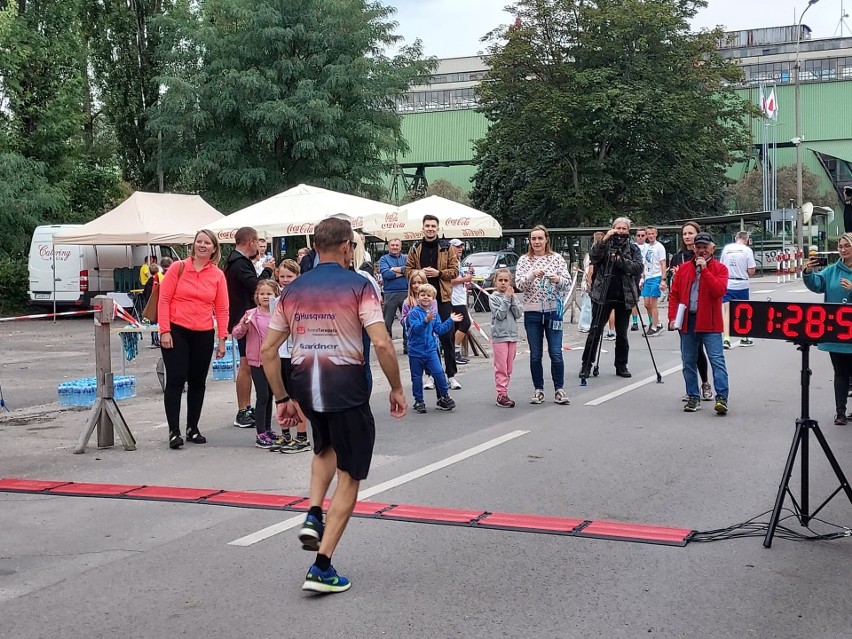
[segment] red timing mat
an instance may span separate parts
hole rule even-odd
[[[0,491],[7,492],[19,492],[36,493],[60,486],[66,485],[70,482],[30,480],[7,478],[0,480]]]
[[[144,487],[143,485],[95,484],[97,483],[69,483],[53,488],[48,491],[51,494],[59,494],[63,495],[113,497],[120,496],[130,491],[140,489]]]
[[[245,492],[224,491],[203,500],[203,503],[208,503],[229,506],[256,508],[283,509],[305,499],[303,497],[295,496]]]
[[[210,489],[183,488],[171,487],[166,487],[146,486],[126,493],[122,496],[138,499],[146,499],[168,501],[194,502],[220,493],[225,491]]]
[[[381,513],[381,517],[385,518],[400,519],[411,521],[462,524],[469,524],[482,515],[485,511],[477,510],[463,510],[405,505],[397,505]]]
[[[568,533],[573,533],[585,520],[522,514],[500,513],[489,513],[476,522],[477,527],[486,527],[525,531],[540,531]]]
[[[576,536],[660,544],[685,546],[689,540],[692,530],[687,529],[603,521],[592,521],[578,532]]]
[[[443,525],[460,525],[509,531],[517,531],[678,546],[684,546],[689,542],[694,531],[690,529],[534,515],[506,513],[360,501],[356,503],[353,515],[358,517],[387,519]],[[182,502],[301,512],[308,511],[309,499],[300,496],[282,495],[210,489],[48,481],[7,478],[0,480],[0,492],[8,492]],[[324,500],[323,507],[328,508],[328,500]]]

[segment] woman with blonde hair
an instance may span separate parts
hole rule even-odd
[[[203,444],[207,442],[198,429],[206,388],[206,380],[214,347],[215,335],[219,334],[215,350],[217,360],[225,356],[228,330],[229,307],[227,287],[223,271],[217,267],[221,254],[218,240],[212,231],[204,229],[196,234],[189,257],[168,269],[160,285],[158,312],[160,341],[167,378],[164,396],[164,406],[169,429],[169,448],[176,449],[184,445],[179,426],[182,393],[185,383],[187,388],[187,413],[186,440],[192,443]]]
[[[564,389],[564,365],[562,350],[563,297],[570,283],[570,278],[566,261],[562,256],[552,250],[548,230],[542,225],[536,225],[531,229],[529,237],[529,251],[520,257],[517,264],[515,278],[516,287],[524,293],[524,325],[530,349],[530,367],[534,388],[530,404],[541,404],[544,400],[543,345],[546,337],[551,367],[551,376],[555,391],[555,403],[565,405],[571,403]]]

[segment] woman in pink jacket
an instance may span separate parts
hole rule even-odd
[[[187,387],[187,417],[186,440],[199,445],[207,442],[198,429],[205,393],[207,376],[217,332],[216,358],[221,359],[225,354],[228,323],[228,295],[224,274],[217,266],[220,255],[219,243],[214,233],[208,230],[201,230],[196,234],[189,258],[170,267],[160,285],[158,312],[160,341],[167,378],[164,399],[164,404],[169,430],[169,445],[173,450],[183,446],[179,424],[182,394],[185,383]]]

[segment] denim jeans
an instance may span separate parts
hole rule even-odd
[[[412,384],[412,391],[416,402],[424,402],[423,385],[423,376],[424,372],[433,371],[432,375],[434,380],[438,397],[445,397],[449,396],[448,382],[440,363],[437,350],[423,355],[409,353],[410,372]]]
[[[563,330],[553,330],[552,321],[561,321],[557,314],[553,312],[524,311],[524,325],[530,349],[530,368],[534,389],[544,389],[543,358],[543,344],[546,336],[548,347],[548,353],[551,365],[551,376],[555,389],[561,389],[564,385],[564,365],[562,351],[562,344]]]
[[[729,384],[723,347],[723,338],[721,333],[715,333],[694,332],[695,317],[688,314],[687,319],[688,323],[686,332],[680,332],[681,352],[683,367],[683,375],[686,387],[686,393],[691,397],[701,398],[697,368],[697,361],[699,349],[703,346],[712,369],[714,386],[717,398],[721,397],[727,399],[729,391]]]

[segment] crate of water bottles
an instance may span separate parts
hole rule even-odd
[[[225,356],[221,359],[216,359],[214,355],[212,366],[212,379],[215,381],[233,381],[235,378],[235,368],[238,368],[240,357],[237,342],[230,336],[226,341],[226,351]]]
[[[97,397],[97,380],[93,377],[87,377],[68,381],[60,383],[57,388],[59,404],[63,406],[78,406],[87,407],[92,405]],[[136,377],[131,375],[115,375],[113,379],[114,393],[114,399],[118,400],[131,398],[136,396]]]

